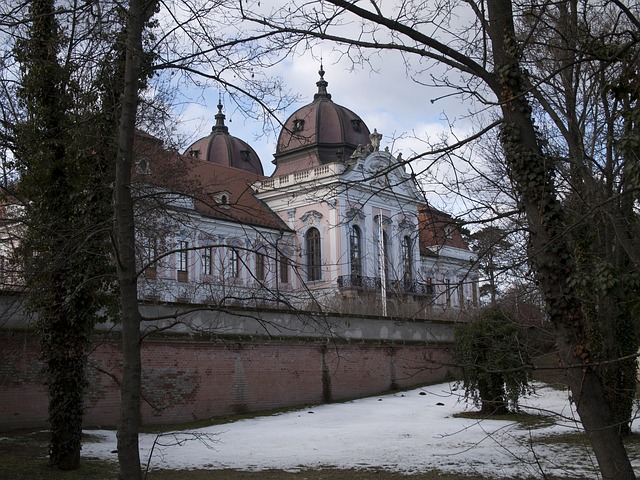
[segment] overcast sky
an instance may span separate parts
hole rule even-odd
[[[407,76],[398,54],[390,54],[378,62],[379,72],[373,72],[367,67],[352,71],[347,60],[339,61],[338,55],[331,52],[331,47],[328,43],[326,52],[314,51],[281,63],[264,73],[285,78],[286,87],[303,98],[301,102],[293,106],[281,120],[283,121],[297,109],[313,100],[313,96],[317,91],[319,59],[321,53],[329,92],[333,101],[352,110],[362,118],[372,132],[374,128],[383,134],[381,148],[388,146],[394,154],[401,152],[406,159],[413,151],[421,151],[425,148],[411,136],[432,139],[449,130],[449,125],[445,117],[455,122],[456,131],[465,132],[470,128],[469,120],[463,118],[467,107],[454,97],[432,103],[432,99],[447,93],[445,90],[420,86]],[[256,142],[255,138],[262,132],[262,124],[243,117],[223,95],[227,125],[231,134],[250,143],[261,158],[266,174],[271,174],[273,170],[272,160],[277,140],[273,134]],[[217,112],[218,91],[209,90],[200,102],[190,105],[183,113],[181,132],[199,132],[198,138],[209,133],[215,121],[214,117]],[[407,137],[392,144],[392,138],[400,136]]]

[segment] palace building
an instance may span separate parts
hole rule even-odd
[[[473,255],[451,216],[430,206],[414,175],[407,173],[404,159],[381,147],[382,135],[368,127],[356,113],[333,101],[322,68],[313,101],[297,110],[283,124],[274,156],[275,172],[267,178],[254,148],[228,131],[221,103],[211,133],[192,144],[182,155],[164,149],[160,140],[141,133],[136,144],[137,159],[134,177],[137,186],[139,258],[141,271],[139,288],[141,300],[222,306],[269,307],[413,317],[423,317],[439,312],[457,312],[478,304],[478,276],[473,267]]]

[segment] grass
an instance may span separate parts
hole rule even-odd
[[[51,480],[117,479],[118,467],[116,463],[93,459],[82,459],[82,465],[79,470],[63,472],[49,466],[47,457],[49,435],[47,431],[39,430],[37,431],[16,431],[2,434],[0,438],[0,478],[8,480],[32,480],[36,479]]]
[[[507,421],[518,425],[518,428],[525,430],[534,430],[549,427],[555,424],[555,422],[553,418],[549,416],[540,414],[533,414],[522,412],[518,412],[503,414],[486,414],[472,411],[466,412],[462,412],[451,415],[456,418],[465,418],[481,420],[496,420]]]

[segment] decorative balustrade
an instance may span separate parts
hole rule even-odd
[[[431,284],[424,284],[416,281],[408,282],[400,280],[386,281],[386,289],[391,293],[408,294],[430,296],[434,296],[434,286]],[[366,291],[380,291],[382,286],[380,277],[368,277],[356,275],[351,275],[347,276],[338,276],[338,286],[341,288],[348,288]]]
[[[298,183],[312,180],[339,174],[343,171],[344,166],[339,164],[333,164],[329,165],[324,165],[301,171],[291,174],[287,174],[257,182],[254,187],[258,192],[287,186],[292,183]]]

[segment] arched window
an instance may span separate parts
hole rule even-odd
[[[321,254],[320,233],[317,228],[310,228],[305,235],[306,251],[307,275],[307,279],[311,281],[321,280],[321,268],[322,258]]]
[[[354,225],[350,230],[350,255],[351,271],[351,275],[355,277],[360,277],[362,274],[362,263],[361,240],[361,232],[359,227]]]
[[[410,287],[412,283],[413,279],[413,274],[412,269],[413,265],[412,248],[412,242],[410,236],[404,236],[402,243],[403,272],[403,277],[405,288]]]

